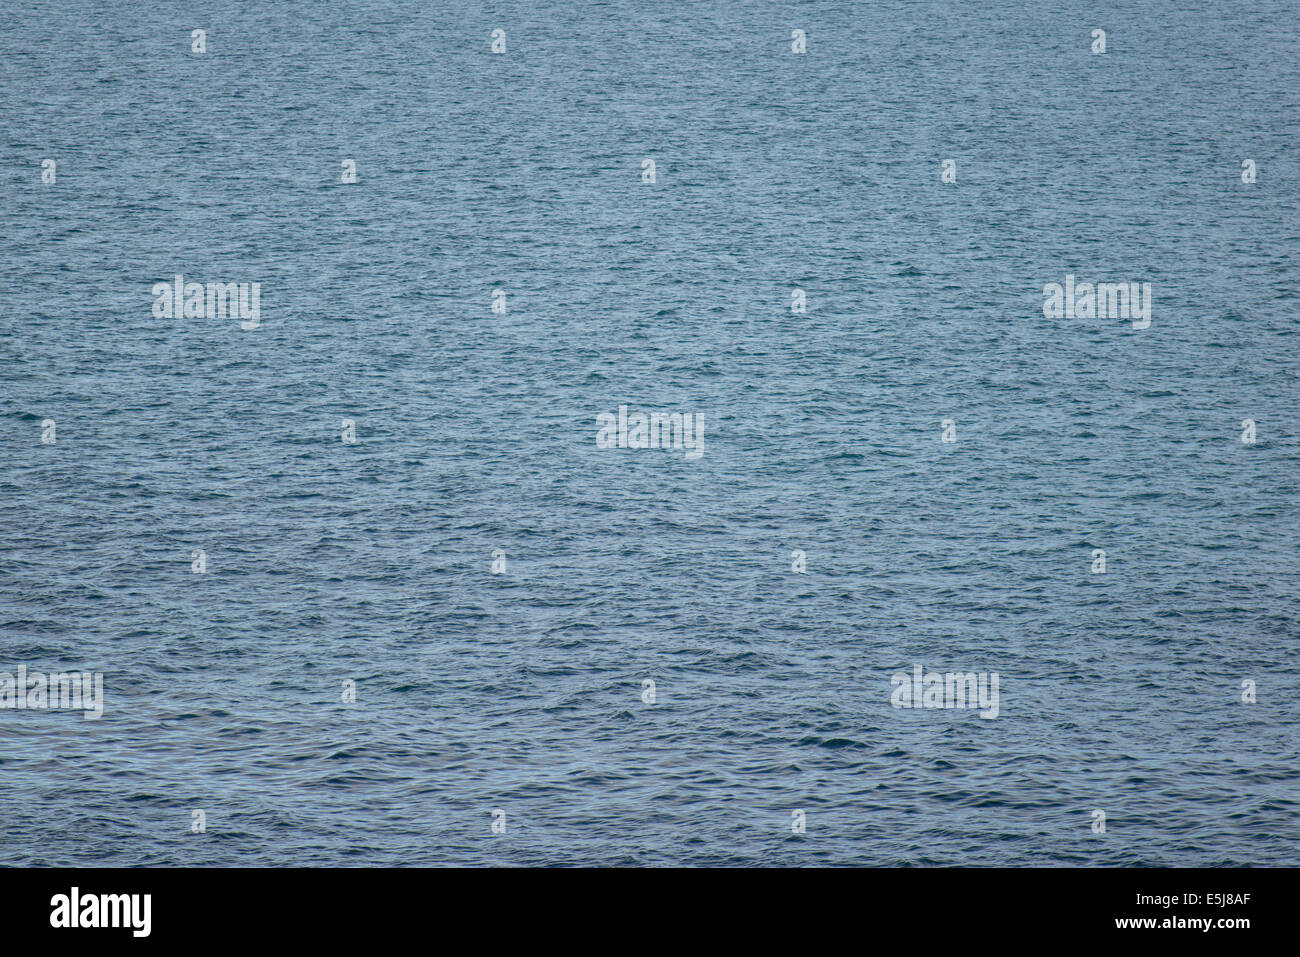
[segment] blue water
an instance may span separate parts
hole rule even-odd
[[[107,701],[98,722],[67,711],[0,710],[0,864],[1294,865],[1300,862],[1298,255],[1300,248],[1300,3],[943,3],[142,3],[9,4],[0,34],[0,669],[102,671]],[[261,282],[261,324],[153,316],[151,287],[180,273],[193,282]],[[1043,317],[1043,286],[1066,278],[1152,283],[1151,323]],[[891,706],[891,675],[914,667],[1000,675],[1000,714]],[[596,448],[596,416],[619,407],[703,414],[705,452]],[[807,31],[807,54],[791,53],[791,30]]]

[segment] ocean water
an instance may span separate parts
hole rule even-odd
[[[1300,249],[1300,4],[848,2],[80,3],[9,5],[0,40],[0,670],[103,672],[104,714],[0,708],[0,865],[1296,865],[1300,860],[1297,253]],[[893,676],[916,667],[999,676],[998,717],[967,708],[895,708]],[[699,415],[703,451],[597,447],[597,417],[623,407]],[[1045,285],[1076,281],[1150,283],[1150,321],[1045,316]],[[260,282],[260,321],[155,316],[154,284]]]

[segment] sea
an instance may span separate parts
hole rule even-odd
[[[66,2],[5,4],[0,52],[0,866],[1294,866],[1300,863],[1300,298],[1300,3],[685,1]],[[96,713],[46,689],[82,673],[103,679]],[[997,700],[962,700],[966,675]]]

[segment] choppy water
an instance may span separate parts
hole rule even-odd
[[[0,37],[0,572],[1,670],[102,670],[107,708],[97,723],[66,712],[0,711],[0,862],[8,864],[1297,864],[1297,545],[1297,288],[1300,80],[1297,4],[961,4],[821,3],[174,4],[62,3],[8,10]],[[914,666],[1000,674],[1000,714],[892,708],[890,676]],[[703,414],[705,454],[596,448],[596,416],[619,407]],[[179,274],[200,282],[261,282],[261,324],[153,317],[151,286]],[[1151,282],[1153,321],[1043,318],[1044,284],[1082,280]],[[1092,29],[1107,30],[1107,53],[1090,53]],[[791,30],[807,30],[807,54],[791,53]],[[189,52],[195,28],[207,29],[207,53]]]

